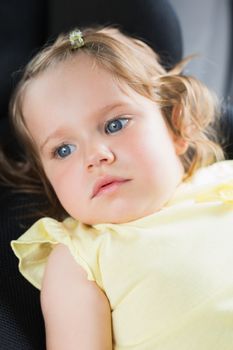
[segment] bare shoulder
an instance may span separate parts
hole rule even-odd
[[[78,345],[80,349],[111,349],[111,313],[109,303],[105,294],[97,285],[94,281],[88,280],[86,271],[77,263],[67,247],[59,244],[55,247],[48,260],[44,275],[41,293],[41,305],[45,321],[47,344],[47,349],[66,349],[67,343],[74,344],[75,349]],[[83,336],[88,334],[88,338]]]
[[[85,290],[85,293],[90,293],[89,295],[93,294],[93,298],[95,297],[100,298],[105,296],[101,289],[97,286],[95,282],[88,280],[86,271],[77,263],[67,247],[59,243],[53,250],[49,257],[46,267],[43,280],[41,295],[42,307],[45,306],[45,308],[48,300],[50,306],[52,301],[50,298],[60,297],[63,298],[66,291],[71,299],[72,295],[78,296],[77,292],[80,291]]]
[[[68,282],[73,282],[75,284],[74,278],[79,280],[85,282],[85,278],[84,273],[79,266],[75,266],[75,262],[68,249],[66,246],[59,244],[54,248],[49,257],[46,265],[44,274],[43,279],[41,291],[41,300],[42,310],[46,312],[48,308],[56,302],[56,298],[59,298],[59,293],[64,293],[64,290]]]

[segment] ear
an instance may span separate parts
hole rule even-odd
[[[187,151],[188,147],[189,146],[188,141],[185,140],[180,136],[173,135],[173,140],[176,152],[176,154],[180,156],[181,155],[182,155]]]
[[[172,133],[173,135],[172,136],[176,152],[177,155],[183,155],[187,150],[189,146],[188,141],[184,139],[180,136],[176,135],[173,133]],[[181,120],[182,116],[181,115],[182,111],[179,105],[175,106],[174,107],[172,113],[172,123],[175,128],[179,130],[180,128]]]

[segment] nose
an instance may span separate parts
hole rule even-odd
[[[91,149],[89,149],[89,150],[86,161],[87,168],[88,170],[92,170],[93,168],[102,166],[103,165],[109,165],[114,162],[115,158],[115,156],[113,152],[108,146],[101,144],[97,145],[92,145]]]

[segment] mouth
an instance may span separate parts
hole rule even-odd
[[[104,194],[111,193],[115,192],[117,189],[127,182],[131,181],[129,180],[131,179],[126,179],[114,177],[105,177],[96,182],[96,183],[94,186],[94,187],[91,198],[94,198]]]

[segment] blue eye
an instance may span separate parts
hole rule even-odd
[[[118,118],[116,119],[110,120],[110,121],[106,123],[105,128],[105,132],[109,134],[112,134],[117,132],[123,128],[124,128],[127,123],[128,123],[129,119],[127,118]]]
[[[67,157],[76,150],[76,146],[71,144],[64,144],[62,145],[55,150],[55,156],[59,158],[63,159]]]

